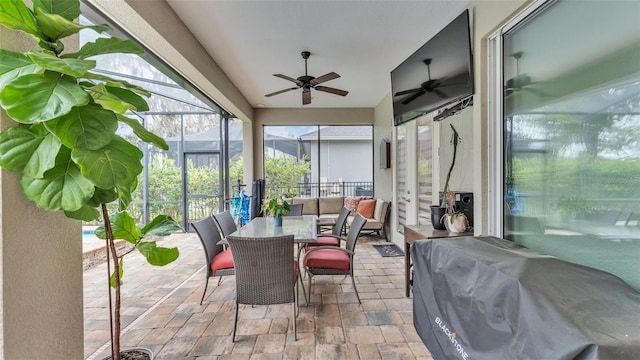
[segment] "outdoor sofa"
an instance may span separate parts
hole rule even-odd
[[[366,223],[363,228],[362,234],[369,233],[375,233],[382,236],[389,242],[386,228],[389,216],[390,206],[389,202],[379,198],[377,199],[364,196],[336,196],[332,197],[299,197],[288,199],[293,204],[303,204],[303,215],[315,215],[320,219],[336,219],[344,206],[348,208],[352,211],[347,220],[349,226],[353,220],[356,213],[361,213],[366,219]]]

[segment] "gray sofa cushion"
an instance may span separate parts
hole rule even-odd
[[[339,214],[341,209],[344,205],[344,198],[340,196],[341,197],[320,197],[318,202],[319,204],[319,215],[326,214]]]
[[[318,199],[316,198],[293,198],[292,200],[292,204],[303,204],[303,215],[318,215]]]

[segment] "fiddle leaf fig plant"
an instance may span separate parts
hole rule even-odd
[[[0,48],[0,105],[16,124],[0,133],[0,167],[21,174],[20,185],[26,197],[38,207],[48,211],[63,211],[67,217],[87,221],[101,219],[105,223],[96,232],[98,237],[106,240],[108,271],[115,294],[111,336],[113,359],[120,359],[120,293],[123,271],[123,254],[118,254],[113,240],[120,239],[127,241],[144,256],[150,264],[161,266],[176,260],[179,255],[178,249],[161,247],[148,238],[168,235],[182,228],[169,216],[159,215],[144,227],[137,227],[133,217],[126,211],[137,185],[137,180],[142,171],[143,151],[116,133],[120,126],[129,127],[139,139],[165,150],[169,147],[163,139],[147,130],[136,120],[127,116],[133,112],[149,111],[146,99],[150,93],[138,86],[92,72],[96,65],[94,56],[113,53],[143,54],[143,49],[133,41],[114,38],[100,38],[83,46],[77,52],[66,52],[62,40],[86,28],[100,33],[108,29],[108,25],[86,26],[73,22],[80,14],[79,0],[32,0],[33,7],[29,8],[20,0],[1,0],[0,5],[0,25],[12,30],[23,32],[36,39],[40,50],[20,53]],[[106,204],[118,203],[118,211],[110,215]]]

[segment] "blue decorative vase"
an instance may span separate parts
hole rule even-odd
[[[282,225],[283,218],[281,217],[274,217],[274,226],[277,227],[281,227]]]

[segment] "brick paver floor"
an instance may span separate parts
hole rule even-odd
[[[199,304],[205,282],[204,253],[196,234],[173,234],[159,243],[165,246],[177,246],[180,251],[180,259],[164,267],[155,267],[148,264],[136,251],[125,257],[122,314],[123,348],[144,347],[152,350],[157,360],[198,359],[202,360],[229,359],[432,359],[412,325],[412,300],[404,297],[404,257],[381,257],[371,245],[385,243],[379,237],[361,237],[356,248],[356,281],[362,304],[358,304],[350,278],[342,276],[319,276],[315,278],[310,305],[305,307],[302,300],[297,321],[298,341],[293,340],[290,304],[249,307],[241,304],[236,343],[231,340],[235,301],[235,278],[227,275],[218,287],[217,278],[211,279],[203,305]],[[107,306],[106,265],[101,263],[86,270],[84,274],[84,350],[86,359],[101,359],[109,353],[109,327]]]

